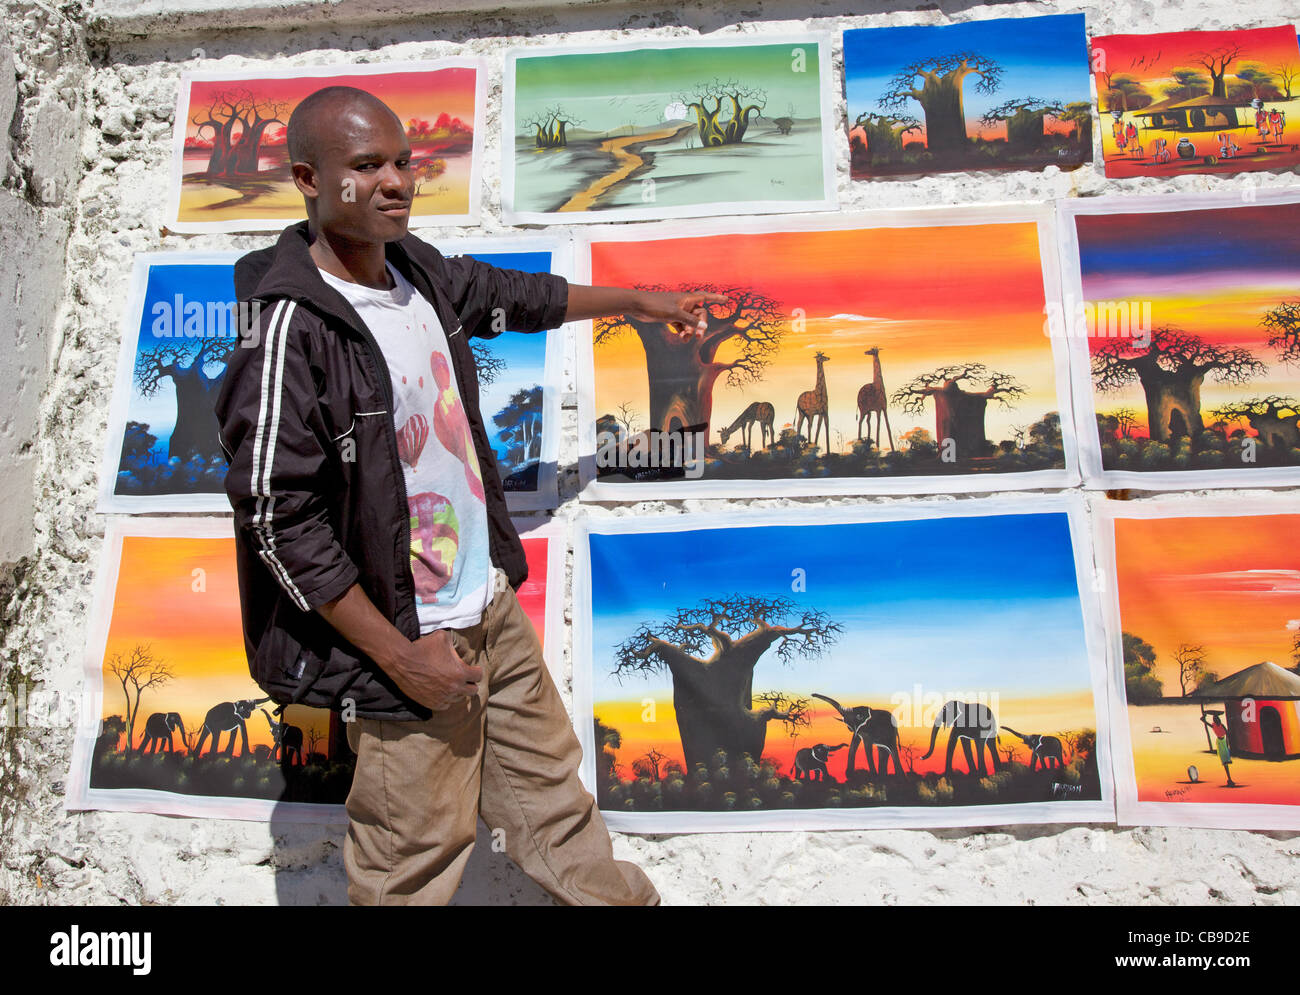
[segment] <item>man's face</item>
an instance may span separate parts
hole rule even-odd
[[[317,228],[356,243],[376,244],[405,238],[415,183],[411,163],[411,150],[399,121],[384,109],[362,107],[345,110],[318,143],[319,161],[315,170],[302,163],[293,167],[297,187],[315,203],[315,221]]]

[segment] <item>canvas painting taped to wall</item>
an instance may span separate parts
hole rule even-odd
[[[1248,497],[1099,503],[1096,509],[1098,563],[1105,577],[1115,580],[1106,594],[1118,815],[1120,822],[1255,829],[1300,829],[1300,519],[1293,499],[1258,493]]]
[[[290,175],[286,125],[295,107],[309,94],[329,86],[351,86],[373,94],[390,107],[405,126],[416,183],[410,225],[477,224],[479,209],[479,178],[486,91],[481,60],[460,57],[417,63],[318,66],[242,73],[184,73],[181,81],[174,132],[171,203],[167,226],[175,232],[189,233],[279,230],[304,216],[303,198]]]
[[[1182,195],[1074,200],[1061,203],[1065,290],[1064,305],[1050,316],[1058,336],[1069,340],[1083,471],[1088,482],[1107,487],[1172,488],[1300,484],[1300,196],[1261,189],[1246,202],[1236,195]]]
[[[260,304],[235,300],[233,271],[241,252],[151,253],[136,255],[122,326],[122,336],[100,477],[98,509],[105,512],[230,511],[223,484],[227,464],[221,449],[213,409],[230,353],[259,328]],[[556,466],[558,451],[560,390],[566,329],[527,336],[507,330],[500,336],[470,340],[480,382],[480,402],[511,510],[522,511],[556,506]],[[435,243],[447,255],[467,253],[494,265],[527,271],[571,275],[572,249],[568,240],[543,237],[524,239],[458,239]]]
[[[754,38],[748,35],[695,41],[677,38],[626,45],[515,49],[507,53],[504,91],[502,207],[505,223],[566,223],[835,209],[836,203],[830,91],[831,45],[821,34]]]
[[[1188,173],[1226,173],[1291,168],[1300,162],[1300,49],[1294,27],[1283,27],[1222,31],[1196,31],[1096,37],[1092,44],[1092,68],[1097,89],[1105,172],[1108,177],[1176,176]]]
[[[267,698],[250,677],[242,632],[231,519],[111,518],[107,528],[85,671],[84,712],[77,730],[66,801],[69,810],[97,809],[258,820],[334,822],[346,820],[342,807],[351,785],[354,761],[340,712],[294,705],[283,708]],[[552,526],[523,534],[530,575],[518,597],[547,646],[548,665],[554,675],[561,614],[560,598],[547,593],[562,591],[564,542]]]
[[[1075,477],[1065,349],[1044,331],[1045,302],[1059,296],[1052,211],[1028,205],[879,212],[835,217],[608,227],[587,235],[587,277],[595,285],[714,291],[729,299],[710,308],[703,338],[684,341],[666,326],[625,315],[594,321],[591,334],[578,334],[580,461],[584,498],[600,500],[717,495],[969,491],[1070,485]]]
[[[1110,821],[1113,817],[1104,709],[1104,652],[1093,597],[1078,584],[1091,559],[1080,501],[1051,495],[1032,502],[1007,499],[847,508],[586,521],[576,540],[574,709],[584,747],[584,776],[612,829],[640,832],[1007,824],[1021,822]]]
[[[852,29],[844,32],[845,81],[850,125],[851,176],[855,179],[964,170],[1076,168],[1092,161],[1092,126],[1087,44],[1082,13],[1036,17],[990,19],[950,25]]]

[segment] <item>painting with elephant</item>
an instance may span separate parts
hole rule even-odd
[[[1300,520],[1292,496],[1258,492],[1244,496],[1172,497],[1136,502],[1097,501],[1093,510],[1098,565],[1106,582],[1103,603],[1107,626],[1118,821],[1124,824],[1186,825],[1219,828],[1297,830],[1300,826]]]
[[[294,705],[282,708],[265,696],[249,676],[241,624],[230,518],[153,518],[109,519],[98,577],[98,589],[87,648],[83,714],[79,716],[66,801],[69,810],[91,809],[261,820],[341,822],[346,819],[342,806],[351,785],[354,758],[346,742],[345,713]],[[529,564],[530,578],[519,590],[519,601],[539,632],[553,674],[562,608],[550,592],[563,589],[563,534],[543,519],[518,520]]]
[[[575,709],[584,746],[584,775],[612,828],[649,832],[990,824],[1113,820],[1105,702],[1104,639],[1090,576],[1090,549],[1081,501],[1072,495],[937,502],[912,501],[870,506],[583,520],[577,539],[574,583]]]
[[[685,342],[664,325],[629,314],[594,321],[576,336],[582,497],[590,500],[882,493],[915,494],[1065,487],[1077,481],[1065,343],[1044,333],[1045,308],[1060,297],[1054,213],[1044,204],[877,211],[837,215],[612,226],[578,232],[577,273],[594,284],[716,292],[728,301],[708,305],[704,335]]]

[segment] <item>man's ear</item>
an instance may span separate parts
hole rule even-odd
[[[315,169],[311,164],[304,162],[296,162],[291,164],[291,172],[295,183],[300,192],[306,197],[315,200],[319,195],[319,178]]]

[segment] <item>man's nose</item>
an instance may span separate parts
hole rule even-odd
[[[397,167],[395,163],[385,163],[380,175],[380,189],[387,196],[398,197],[396,196],[406,197],[410,183],[409,174]]]

